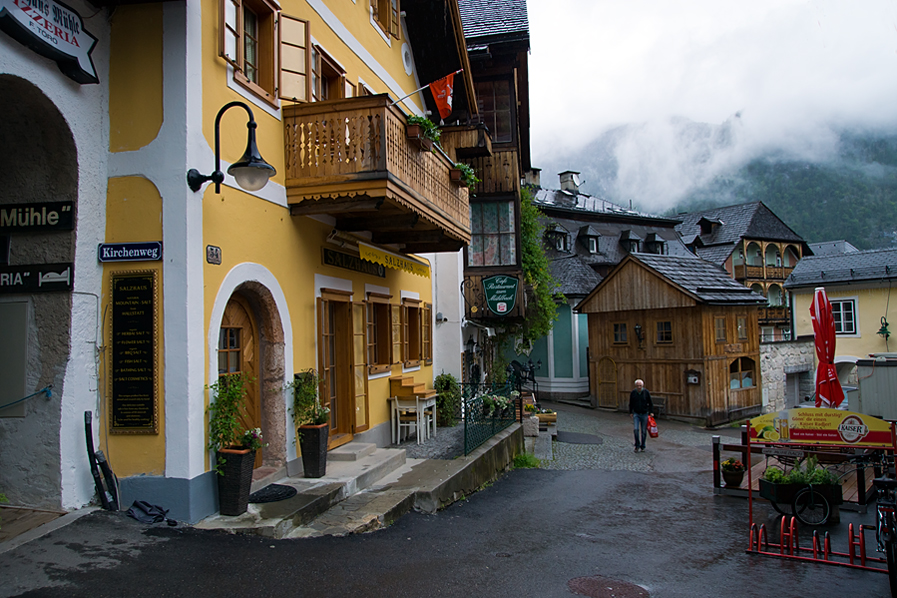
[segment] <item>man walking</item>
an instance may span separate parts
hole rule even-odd
[[[635,444],[634,452],[644,451],[647,432],[648,417],[653,415],[654,408],[649,392],[645,389],[643,380],[639,379],[635,380],[635,388],[630,392],[629,408],[629,412],[633,420]]]

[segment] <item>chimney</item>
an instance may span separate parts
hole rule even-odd
[[[559,173],[561,189],[574,194],[579,194],[579,184],[580,186],[579,172],[571,171],[566,171]]]
[[[525,177],[525,183],[534,187],[541,188],[540,177],[541,169],[537,168],[532,168],[526,172]]]

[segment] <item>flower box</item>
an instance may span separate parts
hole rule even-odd
[[[557,421],[557,413],[537,413],[536,415],[541,423],[552,423]]]
[[[418,124],[406,124],[406,135],[408,139],[414,141],[422,150],[427,151],[431,150],[433,146],[433,141],[430,139],[424,136],[422,126]]]
[[[759,483],[759,493],[761,497],[776,503],[789,504],[793,501],[798,491],[809,486],[808,484],[798,483],[777,484],[770,482],[764,478],[760,478]],[[833,505],[839,505],[843,503],[842,488],[840,484],[813,484],[814,490],[826,498],[829,503]]]
[[[465,184],[462,178],[463,172],[459,169],[453,168],[449,170],[450,174],[450,181],[456,185],[461,186]]]

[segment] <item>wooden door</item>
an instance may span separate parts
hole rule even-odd
[[[330,433],[328,441],[328,448],[335,448],[352,440],[354,427],[353,390],[351,360],[353,347],[351,311],[351,304],[345,300],[334,300],[330,298],[323,298],[318,301],[319,321],[319,358],[321,382],[320,397],[323,405],[330,409]]]
[[[615,362],[610,358],[605,356],[598,361],[597,371],[598,407],[617,409],[619,407],[617,393],[617,370]]]
[[[251,313],[250,307],[241,297],[234,295],[226,306],[219,333],[218,350],[218,379],[242,373],[249,379],[246,401],[240,415],[240,423],[243,429],[261,428],[261,410],[258,381],[259,359],[257,327]],[[256,452],[254,467],[260,467],[263,460],[263,448]]]

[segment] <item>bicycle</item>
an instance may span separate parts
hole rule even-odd
[[[897,528],[895,528],[895,509],[897,509],[897,480],[886,476],[874,478],[873,483],[878,493],[876,513],[877,524],[876,529],[876,536],[879,552],[885,552],[886,556],[890,586],[892,596],[897,596]]]

